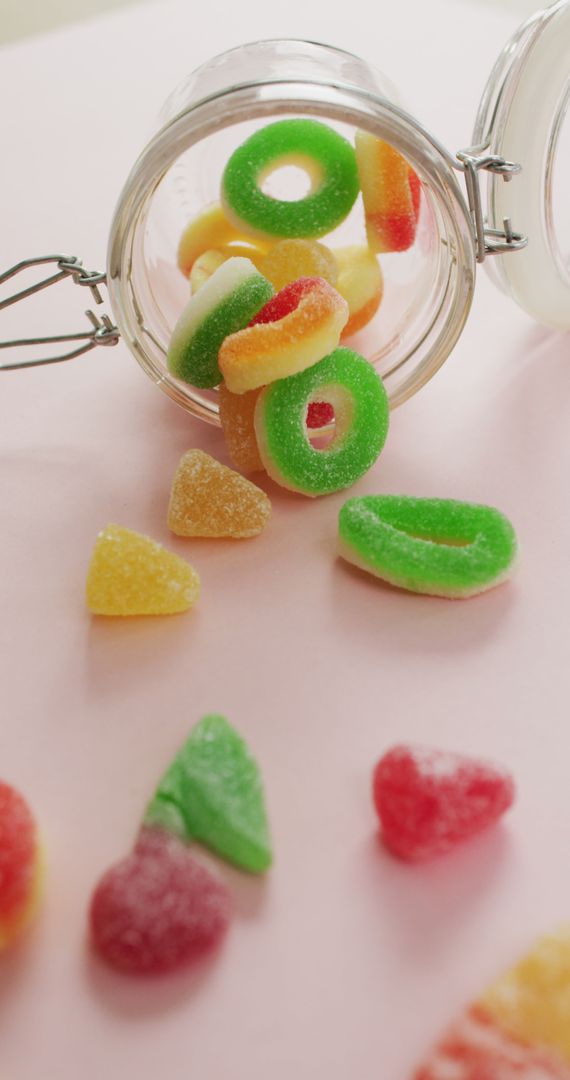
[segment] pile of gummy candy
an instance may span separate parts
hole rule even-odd
[[[170,373],[198,388],[218,388],[222,428],[232,463],[243,473],[265,470],[278,484],[308,496],[324,495],[350,486],[370,468],[383,447],[388,428],[388,402],[382,382],[369,361],[340,342],[364,327],[378,311],[384,289],[377,253],[403,251],[414,243],[421,205],[421,185],[412,168],[394,148],[367,133],[357,132],[355,148],[329,127],[310,119],[276,121],[257,131],[233,153],[223,173],[220,203],[204,211],[185,231],[179,246],[179,267],[190,280],[191,296],[175,327],[167,356]],[[166,770],[145,810],[132,852],[101,877],[88,907],[91,942],[107,964],[131,975],[167,972],[208,953],[224,939],[232,913],[230,889],[195,850],[198,845],[250,875],[266,872],[273,859],[260,770],[243,738],[222,716],[204,716]],[[375,575],[410,591],[455,598],[471,596],[507,579],[518,547],[512,524],[495,508],[452,500],[378,494],[348,499],[339,511],[340,554]],[[562,1080],[570,1075],[570,1042],[567,1001],[570,966],[570,928],[546,938],[464,1012],[416,1073],[416,1080],[501,1079],[525,1075]],[[413,862],[439,856],[498,821],[514,800],[514,783],[508,771],[489,762],[420,747],[396,746],[384,753],[373,770],[372,796],[386,847],[398,858]],[[119,616],[174,613],[190,609],[199,597],[200,579],[193,567],[154,541],[119,525],[108,525],[98,537],[87,574],[87,604],[95,615]],[[167,523],[176,536],[249,538],[259,535],[270,519],[271,501],[258,486],[197,448],[187,451],[172,480]],[[36,911],[41,891],[43,858],[34,817],[23,798],[9,785],[0,783],[0,950],[18,939]],[[311,193],[294,203],[274,199],[261,190],[267,175],[285,164],[298,164],[311,176]],[[318,241],[345,219],[362,191],[368,244],[333,251]],[[334,424],[332,440],[314,438]]]

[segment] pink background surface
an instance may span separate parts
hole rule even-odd
[[[41,822],[49,857],[46,902],[34,931],[0,965],[0,1073],[11,1080],[188,1077],[243,1080],[404,1079],[454,1012],[538,934],[569,916],[568,761],[569,439],[567,401],[570,389],[569,338],[535,326],[481,276],[472,317],[456,352],[432,384],[393,417],[392,432],[380,461],[353,493],[378,491],[447,496],[491,502],[510,515],[520,535],[523,559],[515,582],[472,601],[454,603],[398,594],[335,560],[336,514],[345,494],[312,503],[272,488],[274,519],[261,539],[239,542],[176,541],[163,521],[172,472],[182,452],[195,444],[223,458],[220,434],[189,419],[147,381],[123,346],[62,367],[2,377],[0,429],[2,504],[2,776],[27,793]],[[0,72],[3,167],[0,177],[2,264],[52,249],[77,251],[91,267],[103,265],[108,225],[117,193],[165,95],[183,74],[212,53],[242,40],[281,34],[329,39],[371,59],[401,86],[411,107],[452,148],[466,144],[487,71],[515,19],[446,1],[374,7],[375,31],[363,0],[335,15],[324,4],[229,8],[213,0],[198,33],[186,2],[146,7],[2,52]],[[191,727],[205,711],[222,711],[245,733],[263,768],[276,852],[275,869],[262,884],[223,869],[236,891],[237,917],[218,962],[199,972],[153,983],[128,981],[101,968],[85,946],[85,907],[99,873],[129,848],[142,808],[160,773]],[[399,865],[379,846],[369,795],[370,770],[380,753],[396,740],[412,740],[496,757],[513,767],[519,786],[519,800],[504,825],[447,858],[419,869]],[[189,558],[203,576],[203,599],[190,616],[118,622],[91,619],[82,605],[86,567],[96,532],[110,520],[147,532]],[[48,295],[54,321],[66,331],[81,324],[82,296],[68,284]],[[44,328],[46,304],[17,315],[20,333]],[[2,337],[15,325],[3,314]]]

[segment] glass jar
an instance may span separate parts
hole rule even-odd
[[[560,0],[525,23],[501,53],[484,92],[470,149],[453,155],[399,104],[398,94],[386,78],[358,58],[340,49],[301,40],[262,41],[234,49],[207,62],[174,90],[161,112],[158,130],[133,167],[122,192],[111,227],[106,278],[117,327],[95,321],[94,344],[111,344],[120,335],[152,380],[177,403],[208,422],[218,423],[216,391],[200,391],[174,378],[166,368],[166,352],[173,327],[188,298],[188,283],[177,267],[176,256],[180,237],[188,223],[219,197],[220,177],[231,152],[259,127],[276,117],[313,117],[327,123],[352,141],[356,130],[363,129],[395,146],[419,175],[423,190],[416,241],[408,251],[380,256],[386,291],[374,321],[348,341],[375,365],[383,378],[393,407],[402,403],[431,379],[453,349],[467,320],[473,296],[477,263],[486,260],[497,283],[538,320],[557,327],[570,328],[570,212],[566,195],[570,170],[569,124],[565,122],[570,95],[570,0]],[[359,199],[345,222],[324,240],[330,247],[364,242],[364,218]],[[288,168],[271,176],[277,198],[301,198],[300,178]],[[86,285],[97,275],[81,275],[69,259],[62,268]]]

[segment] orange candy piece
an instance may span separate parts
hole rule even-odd
[[[226,445],[230,459],[237,468],[246,473],[264,471],[257,444],[254,425],[255,404],[261,389],[258,389],[241,394],[233,394],[225,385],[221,384],[218,391],[219,415]]]
[[[414,243],[419,215],[421,195],[421,187],[419,179],[405,158],[390,144],[363,131],[357,131],[355,143],[357,163],[365,211],[368,243],[373,252],[381,253],[400,252],[409,249]]]
[[[336,261],[332,252],[323,244],[313,240],[299,239],[286,239],[275,244],[264,257],[259,267],[264,276],[279,290],[290,283],[304,277],[321,277],[331,285],[336,286],[338,274]]]
[[[94,614],[118,616],[169,614],[185,611],[197,601],[200,590],[200,579],[195,570],[185,561],[148,537],[118,525],[110,524],[98,536],[89,568],[86,591],[87,605]]]
[[[246,538],[259,534],[268,522],[271,511],[271,504],[266,494],[248,480],[202,451],[195,449],[184,454],[178,466],[173,482],[168,512],[168,526],[177,536]]]
[[[373,318],[381,303],[383,292],[383,276],[377,257],[365,246],[355,245],[335,250],[335,255],[338,267],[337,290],[349,304],[349,319],[342,333],[342,340],[362,329]]]

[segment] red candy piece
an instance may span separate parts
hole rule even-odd
[[[456,1077],[462,1080],[569,1080],[570,1068],[546,1049],[521,1042],[504,1031],[481,1009],[472,1008],[451,1028],[443,1039],[436,1047],[429,1058],[414,1074],[414,1080],[449,1080]]]
[[[218,944],[227,929],[230,916],[230,903],[227,889],[203,866],[194,860],[180,841],[163,830],[148,828],[142,830],[134,852],[113,867],[103,876],[92,897],[90,919],[93,942],[101,955],[113,967],[129,973],[150,974],[166,972],[187,964]]]
[[[287,285],[266,303],[248,325],[250,326],[278,321],[293,312],[298,307],[302,298],[323,282],[322,278],[303,277]]]
[[[334,409],[332,405],[327,402],[315,401],[308,404],[307,419],[306,423],[309,429],[315,429],[323,427],[333,422],[335,417]]]
[[[404,859],[414,861],[426,859],[443,853],[497,821],[514,800],[514,781],[507,771],[488,762],[421,747],[397,746],[385,754],[377,764],[373,778],[373,798],[381,823],[384,840],[393,853]]]
[[[38,856],[36,826],[28,805],[18,791],[0,781],[0,949],[10,942],[27,920],[33,906],[37,889],[37,860]]]

